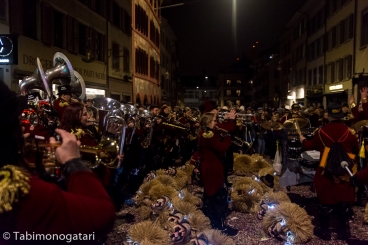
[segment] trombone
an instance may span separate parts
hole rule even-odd
[[[231,137],[232,141],[231,142],[237,146],[242,147],[245,145],[246,145],[248,149],[252,147],[252,143],[249,143],[243,140],[239,137],[235,136],[232,136],[227,130],[220,128],[217,126],[216,125],[214,129],[219,131],[221,132],[223,132],[219,134],[223,137],[227,137],[225,136]]]

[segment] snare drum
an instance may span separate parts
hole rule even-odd
[[[292,160],[296,160],[300,158],[301,151],[302,149],[302,145],[299,139],[295,138],[294,139],[290,139],[287,144],[288,146],[288,158]]]
[[[302,157],[301,165],[308,168],[314,168],[318,167],[320,159],[320,152],[318,151],[313,150],[311,151],[305,151],[301,153],[301,159]]]

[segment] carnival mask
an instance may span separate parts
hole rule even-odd
[[[288,229],[285,219],[280,217],[275,220],[268,229],[268,234],[269,236],[284,240],[288,242],[293,243],[295,235]]]

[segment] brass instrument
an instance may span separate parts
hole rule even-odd
[[[227,130],[220,128],[216,126],[215,125],[214,129],[223,132],[220,135],[223,137],[231,137],[232,139],[232,143],[240,147],[244,147],[242,146],[246,145],[248,149],[251,148],[253,143],[249,143],[245,141],[243,141],[240,137],[234,136],[231,135]]]
[[[172,123],[162,122],[162,124],[168,126],[184,130],[189,130],[189,128],[184,125],[180,123],[174,124]]]
[[[80,152],[83,153],[94,154],[96,161],[93,163],[89,162],[88,165],[92,169],[97,167],[99,164],[103,164],[105,166],[109,168],[115,168],[115,161],[119,153],[119,147],[114,139],[106,138],[101,140],[97,146],[91,146],[81,145],[79,148]],[[37,146],[32,144],[27,144],[26,147],[28,149],[34,149],[39,150],[44,153],[43,164],[52,167],[56,167],[55,161],[55,157],[53,153],[55,149],[61,145],[61,143],[39,143]],[[49,152],[48,147],[52,149]],[[50,165],[50,163],[54,163],[54,165]]]
[[[113,144],[117,144],[118,146],[119,155],[122,155],[124,149],[126,130],[126,123],[123,117],[123,112],[124,111],[120,110],[121,106],[120,102],[110,98],[106,98],[98,97],[100,98],[95,98],[91,101],[94,108],[98,109],[99,121],[99,133],[101,136],[101,142],[105,139],[109,139],[108,129],[111,125],[116,124],[121,126],[121,130],[113,136],[116,138],[116,142]],[[106,167],[113,168],[117,168],[121,165],[116,159],[115,164],[111,164]]]

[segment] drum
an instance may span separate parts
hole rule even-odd
[[[318,167],[320,159],[320,152],[318,151],[313,150],[311,151],[305,151],[301,153],[301,157],[302,159],[300,163],[303,166],[307,168],[314,168]]]
[[[294,139],[290,139],[287,144],[288,146],[288,158],[291,160],[296,160],[300,158],[300,156],[302,149],[302,145],[299,139],[295,138]]]

